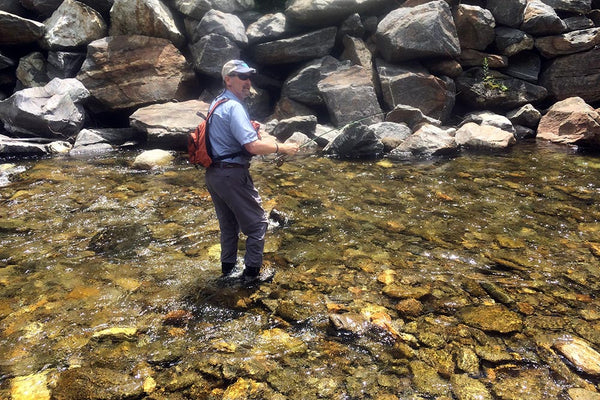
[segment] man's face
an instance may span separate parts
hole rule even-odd
[[[251,85],[250,74],[243,74],[233,73],[230,75],[225,77],[225,82],[229,90],[241,100],[243,100],[249,96],[250,94]]]

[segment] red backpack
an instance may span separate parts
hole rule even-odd
[[[226,97],[217,101],[207,115],[195,129],[195,130],[189,133],[188,138],[188,146],[189,162],[195,165],[199,164],[207,168],[213,163],[212,151],[209,139],[209,120],[216,107],[229,100]]]

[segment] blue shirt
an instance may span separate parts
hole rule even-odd
[[[213,157],[236,153],[244,150],[244,145],[250,143],[259,139],[257,133],[252,125],[248,112],[240,100],[229,90],[226,90],[214,100],[210,106],[212,108],[216,101],[222,98],[226,98],[230,99],[217,107],[212,115],[210,122],[209,134]],[[243,155],[226,158],[218,161],[246,164],[250,161],[251,155],[247,153]]]

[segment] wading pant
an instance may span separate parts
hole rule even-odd
[[[258,268],[262,266],[265,236],[267,228],[267,221],[266,214],[261,204],[261,200],[247,168],[229,168],[209,167],[206,171],[205,179],[207,188],[211,196],[219,223],[221,234],[220,238],[221,248],[221,263],[236,263],[237,258],[238,242],[240,231],[247,236],[244,262],[247,267]]]

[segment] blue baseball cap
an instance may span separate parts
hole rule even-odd
[[[249,67],[247,63],[241,60],[237,60],[233,59],[235,60],[231,60],[224,64],[221,74],[223,79],[228,76],[234,73],[247,74],[252,74],[256,73],[256,69]]]

